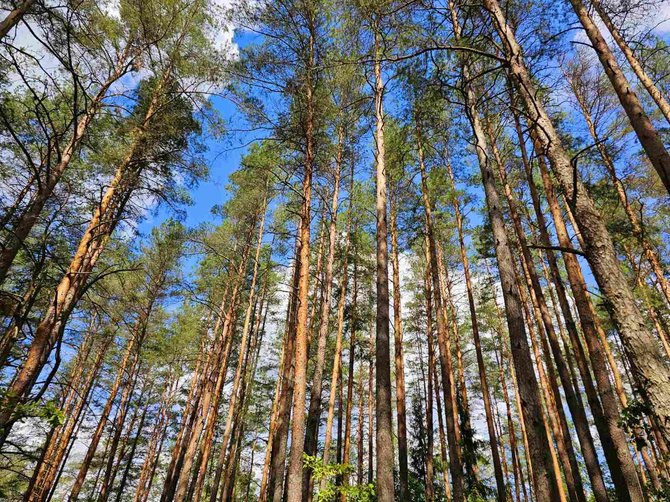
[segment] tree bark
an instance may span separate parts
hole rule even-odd
[[[588,11],[582,0],[569,0],[603,67],[605,72],[613,87],[636,135],[647,155],[652,165],[658,174],[666,189],[670,194],[670,156],[658,132],[646,113],[637,95],[619,65],[614,55]]]
[[[612,318],[618,329],[631,363],[632,370],[636,377],[642,397],[650,407],[662,434],[670,437],[670,370],[654,338],[647,328],[618,262],[612,241],[603,221],[585,187],[576,177],[575,168],[563,147],[561,139],[552,121],[537,97],[537,93],[523,59],[520,47],[511,28],[508,24],[497,0],[484,0],[484,4],[505,46],[510,76],[514,81],[522,98],[530,120],[537,125],[536,130],[541,153],[547,156],[559,183],[574,213],[585,244],[584,252],[602,293],[607,300]]]
[[[433,294],[436,310],[439,356],[442,376],[442,389],[444,394],[446,417],[447,434],[449,441],[449,469],[452,477],[453,489],[453,498],[455,502],[465,501],[464,486],[464,479],[460,447],[457,434],[457,425],[454,407],[455,398],[454,394],[453,371],[451,361],[451,353],[447,345],[447,320],[442,293],[442,284],[439,271],[436,240],[433,228],[432,204],[428,190],[428,182],[426,170],[423,159],[423,146],[420,126],[417,121],[416,128],[417,147],[419,154],[419,165],[421,173],[421,187],[429,248],[431,272],[433,287]]]
[[[570,84],[597,150],[606,169],[613,182],[618,198],[630,223],[633,235],[643,249],[645,257],[651,266],[661,291],[670,306],[670,284],[666,278],[657,250],[645,235],[643,222],[632,206],[623,183],[617,174],[614,162],[605,144],[599,134],[588,106],[587,98],[580,89],[577,81],[568,75],[567,79]]]
[[[426,461],[426,502],[432,502],[435,500],[434,479],[434,438],[433,401],[434,385],[433,378],[435,363],[433,326],[433,318],[429,244],[426,231],[424,238],[424,257],[425,261],[424,286],[426,316],[427,358],[427,364],[428,368],[427,375],[426,404]]]
[[[611,383],[608,368],[612,364],[612,371],[617,372],[616,364],[608,361],[601,343],[602,338],[598,333],[600,327],[592,304],[589,297],[586,283],[576,256],[572,253],[565,252],[562,254],[571,289],[580,318],[582,329],[602,407],[607,433],[600,438],[611,438],[615,457],[610,457],[608,462],[618,496],[622,500],[643,500],[643,496],[625,436],[618,423],[619,407],[615,393]],[[558,202],[553,189],[553,185],[543,159],[539,157],[538,162],[544,185],[546,198],[553,218],[555,231],[560,244],[567,247],[571,246],[568,231],[562,216]],[[622,391],[618,398],[626,398]]]
[[[497,437],[493,417],[493,412],[482,349],[480,335],[469,262],[466,249],[463,225],[463,219],[460,208],[460,203],[456,193],[456,187],[451,164],[447,163],[447,167],[454,194],[452,201],[458,234],[459,248],[464,274],[473,337],[475,349],[480,383],[489,439],[497,491],[497,501],[504,502],[507,498],[507,490],[502,470]]]
[[[78,498],[91,465],[94,456],[105,429],[110,414],[119,391],[122,391],[122,401],[124,401],[129,391],[129,387],[126,375],[126,371],[135,366],[139,350],[142,344],[145,333],[146,326],[138,325],[132,334],[128,342],[118,369],[116,377],[110,389],[108,398],[99,418],[97,426],[91,438],[87,451],[81,464],[68,498],[68,502],[76,502]]]
[[[282,384],[279,400],[277,419],[272,444],[271,465],[268,480],[268,492],[273,502],[281,502],[283,493],[286,453],[294,383],[293,383],[295,359],[295,330],[297,311],[297,289],[300,271],[300,243],[296,239],[296,244],[293,276],[287,316],[287,325],[284,352],[284,365],[281,378]]]
[[[405,381],[403,337],[400,272],[397,221],[397,204],[394,193],[393,182],[389,191],[390,214],[391,252],[393,291],[393,304],[394,352],[397,419],[397,426],[399,469],[399,500],[406,500],[409,496],[408,465],[408,454],[406,412]]]
[[[310,393],[310,401],[306,424],[305,449],[305,454],[312,456],[317,455],[318,433],[321,415],[323,379],[327,343],[329,331],[331,309],[333,274],[336,246],[339,191],[343,160],[343,152],[344,132],[342,124],[338,128],[338,140],[331,207],[330,211],[331,215],[328,230],[328,253],[326,261],[326,268],[320,314],[316,353]],[[312,489],[311,469],[305,468],[303,482],[303,502],[311,501]]]
[[[348,261],[351,238],[351,225],[352,219],[349,218],[345,240],[343,254],[342,274],[340,282],[340,294],[338,302],[335,349],[333,357],[333,366],[329,391],[330,392],[329,399],[324,442],[323,459],[323,464],[327,465],[329,461],[332,441],[332,430],[335,417],[336,398],[338,394],[341,377],[342,350],[344,326],[344,318],[346,302],[346,298],[348,290]],[[321,489],[323,489],[327,480],[323,479],[321,485]]]
[[[90,101],[88,106],[78,121],[70,138],[62,152],[60,152],[59,159],[55,167],[48,166],[47,177],[43,182],[37,184],[38,189],[21,214],[10,232],[11,238],[4,243],[0,257],[0,285],[4,283],[11,266],[55,189],[76,153],[91,123],[99,111],[110,87],[126,74],[132,62],[131,48],[129,44],[118,57],[116,64],[107,78]],[[0,24],[0,39],[4,37]],[[33,2],[27,0],[23,5]]]
[[[514,363],[517,374],[524,418],[530,446],[536,497],[540,500],[548,500],[558,492],[558,484],[551,472],[548,443],[545,435],[538,384],[534,373],[526,333],[518,288],[515,281],[516,273],[502,213],[502,207],[490,162],[489,149],[479,115],[476,109],[476,95],[469,82],[469,69],[466,61],[462,67],[464,81],[464,96],[466,103],[466,112],[473,131],[476,152],[484,186],[487,205],[493,232],[500,279],[502,286],[508,327]],[[487,10],[502,13],[496,0],[484,0],[484,5]],[[456,13],[452,2],[452,23],[456,31],[460,34]]]
[[[607,28],[615,42],[622,52],[641,83],[655,102],[666,119],[670,124],[670,105],[653,81],[651,77],[646,73],[641,63],[637,58],[630,47],[626,42],[602,4],[600,0],[590,0],[590,2]]]
[[[35,0],[26,0],[9,12],[9,13],[0,23],[0,39],[4,38],[8,34],[10,30],[20,22],[25,14],[28,12],[35,2]]]
[[[225,456],[232,431],[234,417],[238,407],[238,395],[240,394],[244,376],[243,372],[246,368],[245,362],[248,358],[249,342],[253,312],[256,299],[256,285],[258,278],[262,245],[264,234],[268,195],[268,186],[266,190],[260,212],[260,220],[255,253],[253,259],[253,267],[252,278],[249,290],[248,300],[240,342],[238,360],[232,388],[228,406],[228,413],[221,443],[221,450]],[[213,439],[209,438],[206,442],[197,477],[195,493],[192,500],[199,502],[207,466],[209,460],[210,446]],[[215,502],[220,480],[215,479],[211,487]]]
[[[35,380],[46,364],[53,348],[61,336],[69,316],[88,286],[90,279],[90,275],[120,220],[126,205],[138,181],[139,174],[138,169],[131,167],[136,156],[141,151],[145,135],[158,107],[160,95],[170,73],[166,71],[162,84],[157,86],[142,122],[135,130],[135,140],[128,153],[116,170],[114,177],[96,209],[92,218],[88,225],[66,272],[55,289],[54,294],[29,346],[27,357],[0,403],[0,427],[6,436],[13,425],[13,412],[16,406],[27,399]],[[84,128],[78,135],[83,135]]]
[[[311,11],[308,15],[309,33],[308,66],[306,70],[305,97],[306,103],[305,136],[306,148],[305,152],[301,218],[299,231],[300,249],[300,266],[297,295],[297,319],[295,336],[293,409],[291,423],[291,446],[287,477],[287,482],[291,489],[288,492],[287,502],[302,502],[303,480],[303,460],[305,436],[305,411],[307,375],[308,329],[307,319],[309,308],[309,281],[310,241],[312,174],[315,153],[314,137],[315,105],[313,76],[315,61],[315,38],[314,15]]]
[[[384,89],[381,66],[381,51],[380,14],[374,21],[374,64],[375,86],[374,96],[376,125],[375,136],[377,149],[376,154],[376,272],[376,345],[375,349],[376,373],[376,442],[377,446],[376,481],[377,501],[382,502],[392,502],[394,498],[394,486],[393,473],[394,461],[392,431],[391,380],[389,328],[388,255],[387,200],[387,186],[385,160],[383,95]]]
[[[494,138],[492,125],[488,121],[488,132],[495,160],[508,203],[511,218],[513,222],[529,282],[529,288],[535,301],[537,312],[542,320],[551,351],[551,356],[546,354],[548,366],[552,355],[555,363],[577,434],[586,466],[596,499],[603,502],[607,501],[607,495],[595,447],[584,408],[578,397],[556,335],[553,322],[533,261],[517,207],[517,201],[508,182],[504,166]],[[578,464],[571,444],[569,431],[566,422],[562,420],[563,432],[568,448],[572,470],[575,482],[575,499],[585,501],[584,489],[580,480]],[[555,396],[558,404],[560,398],[560,394]]]

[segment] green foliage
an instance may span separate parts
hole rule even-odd
[[[649,405],[640,399],[631,399],[626,407],[622,409],[620,413],[619,424],[630,436],[634,438],[636,447],[639,450],[647,446],[646,434],[651,433],[646,417],[650,412]]]
[[[26,403],[20,403],[14,407],[14,412],[13,416],[17,420],[28,418],[37,418],[43,421],[51,427],[56,427],[63,424],[66,417],[55,401],[39,402],[31,401]]]
[[[319,491],[314,499],[318,502],[333,502],[337,500],[343,495],[348,502],[372,502],[376,500],[374,484],[351,485],[337,484],[334,479],[344,476],[348,476],[354,472],[354,467],[349,464],[335,464],[337,463],[324,464],[322,459],[317,456],[310,456],[305,454],[303,457],[305,467],[311,469],[316,487],[322,480],[326,480],[325,488]]]

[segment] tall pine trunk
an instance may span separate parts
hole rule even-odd
[[[594,276],[607,303],[613,320],[618,329],[631,363],[632,370],[639,385],[639,392],[650,407],[658,428],[664,436],[670,435],[670,370],[653,336],[647,328],[627,282],[620,268],[609,233],[585,186],[574,176],[574,167],[562,145],[562,141],[549,116],[539,100],[529,72],[522,57],[521,49],[510,26],[507,21],[497,0],[484,0],[484,4],[505,47],[509,73],[519,91],[530,120],[537,124],[536,132],[541,153],[549,159],[557,180],[570,204],[585,244],[584,253],[590,265]]]
[[[462,215],[459,200],[456,194],[456,187],[451,164],[447,164],[448,172],[454,194],[452,202],[457,228],[460,255],[463,268],[473,337],[483,402],[496,483],[498,502],[504,502],[507,497],[507,489],[503,475],[498,447],[498,440],[494,424],[493,411],[483,355],[471,274],[469,262],[466,249]]]
[[[588,11],[582,0],[569,0],[587,36],[601,63],[605,73],[610,81],[641,145],[668,192],[670,193],[670,156],[658,132],[646,113],[635,91],[620,67],[617,60]]]
[[[389,330],[390,328],[388,278],[388,257],[387,194],[387,187],[385,159],[383,97],[384,93],[381,64],[381,51],[380,14],[374,21],[374,73],[375,79],[374,102],[375,106],[376,173],[376,310],[376,345],[375,349],[376,375],[376,492],[378,502],[392,502],[394,498],[394,486],[393,473],[394,461],[392,431],[390,348]]]
[[[59,156],[57,164],[53,166],[40,166],[47,170],[47,178],[37,185],[37,190],[30,198],[29,202],[11,229],[9,241],[3,244],[2,252],[0,252],[0,284],[4,283],[8,272],[13,262],[40,216],[44,208],[74,157],[92,122],[102,107],[103,101],[112,85],[126,74],[133,60],[133,56],[130,44],[120,53],[114,67],[96,93],[90,100],[88,105],[82,116],[77,122],[70,138]],[[0,24],[0,38],[4,37],[2,24]],[[32,3],[28,0],[23,5]]]
[[[652,79],[645,71],[641,63],[625,40],[602,4],[600,0],[589,0],[596,11],[617,45],[626,58],[631,67],[641,83],[652,98],[668,122],[670,123],[670,104],[656,85]]]
[[[406,415],[405,379],[401,295],[401,289],[397,219],[397,204],[392,183],[389,191],[390,213],[391,251],[393,290],[393,312],[395,376],[396,390],[397,426],[399,469],[399,499],[404,500],[409,497],[408,464],[408,453]]]
[[[453,489],[453,501],[460,502],[465,500],[464,487],[464,480],[460,444],[457,433],[457,419],[454,407],[455,402],[453,372],[451,360],[452,355],[447,343],[447,316],[442,295],[442,282],[440,274],[437,245],[433,227],[432,205],[428,188],[428,180],[423,158],[423,148],[420,124],[416,123],[416,136],[419,155],[419,165],[421,173],[421,186],[429,250],[434,303],[436,308],[438,343],[444,400],[449,451],[449,469],[452,477]]]
[[[314,367],[306,425],[305,450],[306,455],[313,456],[317,454],[318,434],[322,404],[323,375],[325,363],[326,347],[329,333],[332,293],[333,274],[336,246],[339,191],[343,160],[344,132],[342,123],[338,128],[338,136],[332,198],[330,212],[331,216],[328,231],[328,253],[326,261],[325,274],[319,319],[319,325]],[[304,472],[303,487],[303,501],[311,500],[312,485],[311,470],[306,468]]]

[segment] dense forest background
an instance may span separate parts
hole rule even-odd
[[[288,501],[670,501],[670,20],[670,3],[647,0],[61,0],[8,0],[0,9],[0,501]]]

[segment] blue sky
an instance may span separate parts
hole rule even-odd
[[[243,117],[231,101],[220,96],[212,96],[211,102],[226,124],[229,131],[223,138],[201,137],[207,149],[204,155],[209,171],[209,177],[201,182],[190,191],[193,204],[183,208],[186,217],[183,223],[189,227],[195,227],[203,223],[214,221],[215,217],[211,212],[212,208],[225,202],[228,196],[226,188],[230,174],[237,170],[243,157],[247,151],[252,140],[261,137],[259,133],[238,131],[244,123]],[[145,234],[158,224],[173,215],[167,208],[159,208],[157,214],[148,216],[139,227],[140,233]],[[237,47],[243,47],[252,42],[255,36],[241,31],[236,31],[233,40]]]

